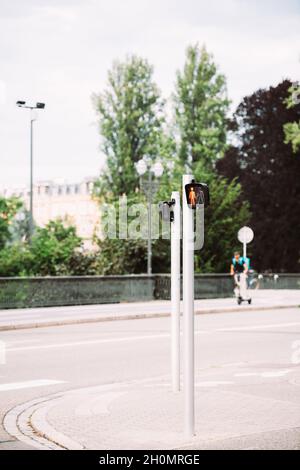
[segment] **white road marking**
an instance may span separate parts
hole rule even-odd
[[[293,369],[285,369],[281,370],[274,371],[258,372],[253,372],[237,373],[233,375],[236,377],[247,377],[254,376],[266,378],[281,377],[293,371],[291,370]]]
[[[18,390],[21,389],[37,387],[44,386],[66,383],[66,381],[41,379],[42,380],[35,380],[20,382],[11,382],[13,383],[0,384],[0,391]]]
[[[231,381],[202,381],[204,382],[199,382],[195,383],[195,386],[200,387],[212,387],[220,385],[231,385],[235,383]]]
[[[245,362],[234,362],[230,363],[227,363],[222,365],[221,367],[234,367],[238,366],[245,365]]]
[[[124,342],[137,341],[144,340],[166,338],[170,338],[170,333],[165,333],[163,334],[147,335],[122,337],[103,339],[95,340],[91,340],[72,342],[52,344],[46,344],[30,346],[18,347],[7,348],[6,352],[12,352],[36,350],[49,349],[62,348],[69,347],[90,345],[97,344],[102,344]],[[207,334],[207,331],[200,330],[195,332],[195,334]]]
[[[242,331],[261,329],[278,328],[294,326],[299,326],[300,322],[292,322],[288,323],[283,323],[271,324],[253,325],[236,327],[224,328],[219,328],[213,331],[219,331],[223,332],[232,331]]]
[[[284,370],[274,371],[264,372],[260,374],[262,378],[263,377],[268,378],[276,377],[280,377],[285,375],[293,371],[289,369],[288,370]]]
[[[17,347],[7,348],[6,352],[14,352],[23,351],[38,350],[71,347],[90,345],[97,344],[104,344],[135,341],[167,338],[171,337],[169,333],[163,333],[163,334],[132,336],[112,338],[95,340],[91,340],[72,342],[31,346]],[[238,331],[242,330],[246,331],[256,329],[263,329],[285,327],[300,325],[300,322],[295,322],[291,323],[269,324],[259,325],[255,325],[243,327],[222,328],[218,329],[208,330],[199,330],[195,331],[195,335],[202,334],[210,334],[216,332]]]
[[[246,373],[237,373],[233,375],[236,377],[246,377],[255,376],[259,375],[259,373],[253,372],[248,372]]]
[[[5,351],[10,352],[26,351],[33,350],[50,349],[70,347],[79,346],[83,346],[87,345],[87,346],[95,344],[103,344],[121,342],[126,342],[136,340],[141,340],[162,338],[166,338],[170,337],[170,334],[158,334],[156,335],[132,336],[126,337],[114,338],[94,340],[90,340],[73,342],[53,344],[40,345],[34,346],[28,346],[12,348],[9,348]]]

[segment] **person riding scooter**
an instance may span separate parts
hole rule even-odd
[[[244,300],[251,302],[250,298],[248,298],[247,293],[247,275],[249,267],[249,259],[245,259],[241,257],[239,252],[235,252],[232,261],[230,269],[230,273],[234,278],[234,293],[237,300],[239,304]]]

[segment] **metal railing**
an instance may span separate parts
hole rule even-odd
[[[155,300],[159,299],[166,300],[170,299],[170,274],[160,274],[158,275],[88,276],[68,277],[46,277],[0,278],[0,309],[42,307],[72,305],[97,304]],[[195,274],[195,299],[232,297],[233,289],[233,283],[230,274]],[[261,279],[257,277],[252,287],[262,289],[300,289],[300,274],[282,274],[277,277],[266,273]]]

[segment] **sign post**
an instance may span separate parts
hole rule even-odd
[[[187,439],[193,438],[194,432],[194,211],[189,208],[189,203],[193,204],[194,200],[194,193],[192,193],[188,202],[186,191],[186,185],[190,184],[193,180],[193,175],[183,175],[182,201],[183,209],[183,355],[184,377],[184,432]]]
[[[172,202],[171,211],[173,211],[172,217],[170,217],[171,223],[171,358],[172,380],[172,388],[174,392],[178,392],[180,389],[180,280],[180,251],[181,229],[180,193],[177,191],[173,191],[171,197]]]
[[[250,227],[244,226],[238,232],[238,239],[243,245],[243,258],[246,259],[247,255],[247,244],[251,242],[252,241],[254,237],[254,233],[252,229]]]

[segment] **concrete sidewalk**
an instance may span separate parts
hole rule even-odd
[[[300,449],[300,403],[296,400],[278,400],[270,391],[281,382],[284,392],[290,394],[293,386],[286,381],[286,377],[280,378],[277,370],[269,380],[269,390],[262,397],[260,393],[253,393],[253,387],[259,388],[266,385],[262,369],[255,379],[250,379],[252,368],[247,364],[237,366],[233,365],[219,370],[199,370],[196,376],[196,434],[190,441],[184,437],[183,392],[173,393],[168,377],[159,377],[155,379],[86,388],[45,397],[20,406],[8,413],[4,423],[7,431],[16,438],[39,449],[61,450],[66,449],[78,450],[91,449],[241,449],[264,449],[283,448]],[[284,375],[300,385],[300,372],[298,366],[291,366],[280,375]]]
[[[75,306],[0,310],[0,331],[19,329],[87,323],[106,321],[136,319],[159,317],[165,317],[170,315],[170,301],[152,301],[150,302],[145,302]],[[270,310],[283,308],[300,307],[300,290],[257,290],[251,291],[252,299],[252,305],[244,303],[239,307],[234,298],[216,299],[203,299],[195,301],[195,314],[202,314],[215,313],[238,312],[257,310]]]

